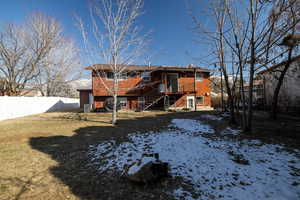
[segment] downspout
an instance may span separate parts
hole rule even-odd
[[[196,68],[194,68],[194,103],[195,111],[197,111],[197,101],[196,97],[197,93],[196,88]]]
[[[93,78],[94,80],[93,75],[94,71],[92,68],[92,88],[90,89],[92,89],[93,103],[92,108],[95,109],[95,102],[94,93],[94,89]]]

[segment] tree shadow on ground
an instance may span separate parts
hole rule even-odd
[[[119,120],[117,126],[89,126],[76,129],[74,135],[69,137],[65,136],[36,137],[30,138],[29,142],[32,148],[51,156],[52,159],[58,162],[58,165],[49,169],[52,175],[60,180],[69,187],[73,194],[82,199],[131,199],[174,199],[164,191],[172,188],[176,183],[173,181],[162,182],[155,186],[139,186],[130,184],[127,180],[122,179],[119,174],[115,173],[105,174],[101,174],[92,166],[88,165],[88,161],[87,152],[90,145],[101,143],[102,141],[113,140],[119,143],[127,140],[127,134],[135,132],[146,132],[150,130],[154,131],[166,128],[173,118],[191,118],[198,115],[194,113],[168,113],[151,117],[142,117],[131,119]]]

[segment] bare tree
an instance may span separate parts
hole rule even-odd
[[[56,45],[61,36],[61,29],[59,24],[53,18],[47,17],[39,13],[31,16],[24,25],[20,26],[10,24],[5,26],[4,28],[0,33],[0,73],[7,83],[7,90],[8,95],[14,95],[19,94],[26,85],[40,74],[40,70],[39,66],[43,65],[44,59],[49,53],[52,48]]]
[[[262,68],[267,66],[287,51],[282,48],[278,49],[278,44],[292,29],[296,21],[281,19],[290,8],[291,4],[295,4],[296,0],[280,0],[274,1],[250,0],[243,4],[239,1],[220,0],[210,1],[209,17],[213,19],[209,26],[213,27],[209,29],[203,29],[202,23],[194,19],[196,23],[199,35],[206,35],[212,50],[218,59],[217,62],[224,75],[226,89],[231,98],[229,98],[229,104],[232,104],[230,100],[236,99],[235,91],[236,83],[228,90],[226,83],[226,71],[230,70],[230,65],[232,74],[239,75],[239,95],[242,101],[243,113],[241,122],[245,132],[250,131],[252,127],[253,105],[253,85],[255,72]],[[244,81],[248,75],[249,87],[248,92],[244,91]],[[233,110],[230,115],[234,115]]]
[[[137,20],[142,13],[143,0],[126,0],[128,1],[120,0],[96,0],[91,2],[90,8],[91,24],[91,28],[87,30],[82,20],[77,16],[78,26],[82,34],[82,35],[87,55],[90,63],[93,68],[94,73],[96,73],[104,87],[113,98],[112,125],[116,124],[117,118],[117,99],[119,88],[119,81],[124,74],[127,73],[127,66],[131,64],[139,58],[144,53],[147,35],[141,34],[141,29],[137,24]],[[101,61],[109,65],[110,70],[113,74],[113,80],[110,82],[104,80],[105,74],[104,70],[100,68],[96,68],[93,61]]]
[[[210,47],[211,50],[210,55],[211,61],[208,63],[218,66],[221,73],[221,78],[224,78],[225,87],[228,98],[229,109],[230,113],[230,117],[229,124],[237,124],[236,119],[234,111],[234,92],[235,84],[230,84],[229,72],[229,68],[228,64],[229,58],[228,48],[224,39],[227,26],[227,11],[226,13],[227,6],[225,0],[208,0],[208,7],[201,13],[206,13],[206,17],[210,19],[209,27],[204,25],[208,23],[203,21],[204,17],[199,19],[193,12],[191,8],[190,11],[193,21],[195,25],[194,31],[196,32],[197,36],[201,38],[200,42]],[[232,77],[234,77],[236,68],[234,71],[231,71]],[[221,80],[222,86],[221,93],[223,96],[223,82]],[[235,67],[231,66],[231,70]],[[235,80],[232,82],[235,83]]]
[[[35,82],[34,84],[36,88],[38,88],[43,96],[67,96],[71,94],[64,89],[69,88],[70,83],[80,78],[82,72],[80,62],[78,49],[72,40],[68,40],[63,37],[57,42],[56,47],[53,47],[45,58],[41,67],[40,65],[40,75],[35,78]]]
[[[291,65],[292,61],[292,57],[295,49],[300,42],[300,37],[299,30],[297,30],[297,25],[299,25],[300,21],[300,11],[299,13],[300,6],[300,2],[296,0],[287,0],[285,1],[281,0],[276,4],[280,4],[284,6],[285,8],[284,10],[280,10],[281,12],[280,18],[281,26],[283,24],[288,27],[287,32],[290,34],[283,38],[281,45],[286,46],[288,50],[286,61],[282,69],[276,69],[278,73],[279,70],[279,76],[277,77],[276,73],[274,73],[274,77],[278,80],[273,94],[271,112],[270,111],[270,116],[273,120],[277,118],[277,114],[278,100],[280,90],[284,80],[286,74]],[[278,14],[277,13],[276,14],[274,10],[274,15]]]

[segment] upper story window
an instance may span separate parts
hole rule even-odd
[[[106,78],[110,80],[113,80],[114,76],[114,73],[112,72],[107,72],[106,74]],[[121,80],[127,80],[128,76],[127,77],[127,73],[121,73],[123,74],[119,75],[118,79]]]
[[[151,77],[150,72],[142,72],[141,75],[142,80],[145,81],[151,81]]]
[[[203,81],[204,77],[204,74],[200,72],[196,72],[196,81]]]
[[[133,78],[137,76],[138,75],[137,72],[133,71],[129,72],[128,73],[128,77]]]
[[[112,72],[107,72],[106,74],[106,78],[109,79],[113,79],[114,77],[114,73]]]

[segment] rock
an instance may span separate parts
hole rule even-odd
[[[145,184],[152,183],[157,181],[163,178],[168,177],[169,173],[168,172],[169,170],[168,163],[163,162],[158,159],[158,155],[155,155],[155,160],[154,157],[143,157],[139,162],[135,163],[125,170],[124,174],[126,178],[133,182]]]

